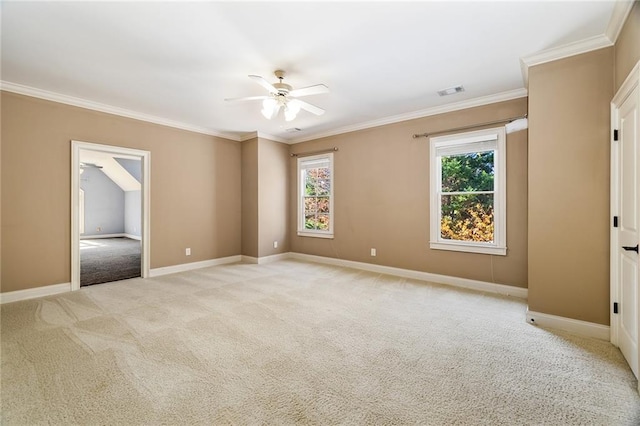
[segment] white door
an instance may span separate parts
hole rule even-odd
[[[612,328],[617,334],[617,344],[637,378],[639,360],[638,347],[639,319],[638,315],[640,295],[638,289],[639,261],[638,246],[640,239],[640,171],[638,167],[640,163],[639,122],[640,117],[638,107],[639,89],[637,84],[622,97],[616,106],[614,98],[614,126],[618,131],[617,146],[611,151],[615,157],[613,164],[617,166],[617,170],[611,170],[615,175],[613,188],[617,187],[617,194],[612,194],[615,200],[614,211],[616,211],[618,226],[613,228],[615,234],[612,239],[615,245],[611,247],[615,281],[611,284],[618,289],[612,289],[612,295],[618,295],[613,301]]]

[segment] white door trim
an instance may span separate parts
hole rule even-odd
[[[150,159],[151,153],[147,151],[114,146],[97,144],[72,140],[71,145],[71,291],[80,289],[80,255],[79,251],[80,237],[79,227],[80,225],[79,212],[80,168],[80,151],[84,150],[138,157],[142,160],[142,181],[141,186],[142,204],[142,224],[141,228],[142,240],[142,251],[141,256],[142,260],[141,271],[142,278],[149,277],[150,263]]]
[[[611,102],[611,161],[610,192],[610,210],[612,222],[614,216],[618,216],[620,183],[618,178],[619,166],[619,144],[614,141],[614,130],[616,130],[619,118],[619,108],[629,97],[633,93],[634,89],[640,85],[640,60],[635,66],[625,80]],[[619,256],[618,256],[619,244],[618,231],[611,222],[610,228],[610,327],[611,343],[619,347],[619,315],[614,313],[613,302],[619,302],[620,289],[619,286]],[[640,295],[636,300],[638,312],[640,312]],[[640,98],[637,103],[640,105]]]

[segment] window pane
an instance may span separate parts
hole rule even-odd
[[[316,191],[317,195],[329,195],[330,191],[330,169],[327,167],[317,169],[317,182],[316,180],[317,187]]]
[[[305,195],[311,196],[316,195],[329,195],[330,191],[330,169],[326,167],[319,168],[307,169],[305,172]]]
[[[317,202],[317,198],[315,197],[305,197],[304,202],[304,212],[305,216],[308,215],[315,215],[317,211],[318,207]]]
[[[329,230],[330,228],[330,220],[329,215],[325,214],[322,214],[318,215],[318,228],[316,229],[323,230]]]
[[[315,214],[311,214],[313,215],[305,215],[305,229],[318,229],[318,222],[317,218]]]
[[[445,195],[441,196],[441,204],[442,214],[440,230],[442,239],[467,241],[482,242],[493,242],[494,238],[493,194],[471,194],[467,195]]]
[[[315,200],[317,200],[317,211],[320,213],[330,213],[329,197],[319,197]]]
[[[487,151],[489,152],[469,153],[464,155],[446,156],[441,157],[442,173],[442,192],[494,191],[494,151]]]
[[[311,196],[316,195],[316,191],[317,171],[319,169],[307,169],[304,174],[305,186],[305,191],[304,195]]]

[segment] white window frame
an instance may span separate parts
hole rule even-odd
[[[333,165],[333,153],[327,153],[318,155],[306,156],[297,158],[297,179],[298,183],[297,212],[297,235],[305,237],[330,238],[334,238],[334,212],[335,208],[334,201],[334,187],[335,181]],[[329,163],[330,179],[329,204],[330,208],[329,213],[329,230],[315,230],[305,229],[304,202],[304,185],[303,172],[308,168],[312,168],[314,162],[317,163],[325,160]]]
[[[506,238],[506,133],[504,127],[494,128],[430,138],[430,248],[433,249],[497,255],[507,255]],[[463,241],[445,239],[441,238],[441,187],[442,173],[441,169],[443,152],[453,155],[483,151],[494,150],[494,241],[490,243]]]

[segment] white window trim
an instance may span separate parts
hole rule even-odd
[[[298,157],[297,162],[297,213],[297,235],[304,237],[326,238],[330,239],[334,238],[334,182],[333,153],[326,153],[317,155]],[[315,160],[328,160],[329,164],[331,182],[330,186],[329,203],[330,207],[329,216],[330,225],[329,230],[325,231],[321,230],[310,230],[305,228],[304,223],[304,215],[303,198],[304,186],[302,176],[303,169],[301,165],[306,162],[314,161]]]
[[[430,143],[430,248],[433,249],[497,255],[507,255],[506,238],[506,135],[504,127],[495,128],[431,138]],[[494,242],[490,243],[448,240],[441,238],[440,228],[441,220],[441,208],[439,191],[441,187],[441,161],[437,154],[437,149],[446,146],[451,147],[457,145],[486,141],[496,139],[496,147],[494,155],[495,168],[494,181]]]

